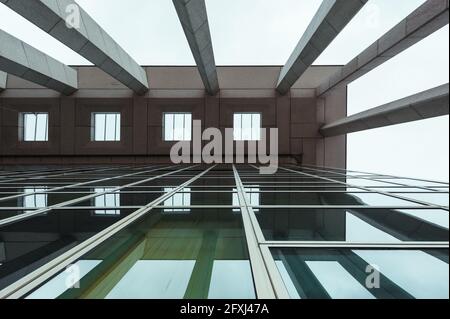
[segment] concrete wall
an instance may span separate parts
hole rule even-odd
[[[347,158],[346,154],[347,142],[347,138],[345,134],[340,136],[320,138],[316,140],[316,161],[318,166],[342,168],[346,168]],[[317,121],[323,123],[323,124],[330,123],[347,116],[347,87],[340,87],[331,90],[320,98],[317,99]]]
[[[144,96],[137,96],[129,89],[95,67],[79,67],[79,91],[70,97],[64,97],[57,93],[13,76],[8,77],[7,89],[0,94],[0,163],[134,163],[167,162],[170,149],[173,143],[163,141],[162,112],[192,112],[194,119],[202,120],[203,127],[232,128],[234,112],[258,112],[262,114],[263,128],[279,128],[279,150],[282,160],[295,162],[303,157],[303,164],[320,165],[323,155],[318,156],[320,145],[326,145],[321,152],[334,151],[337,155],[326,155],[327,163],[331,163],[337,158],[336,164],[342,164],[343,144],[324,140],[318,130],[325,120],[333,120],[339,114],[345,115],[345,105],[340,102],[332,103],[335,97],[331,97],[327,107],[327,118],[319,116],[320,111],[314,90],[321,81],[335,71],[337,67],[312,67],[294,87],[289,95],[281,96],[276,93],[275,87],[280,67],[219,67],[218,72],[221,90],[215,97],[206,95],[196,67],[146,67],[153,88]],[[19,111],[41,111],[49,113],[49,143],[19,142]],[[116,111],[121,113],[121,142],[91,142],[91,112]]]

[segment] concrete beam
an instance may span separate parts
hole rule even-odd
[[[208,94],[215,95],[219,90],[219,85],[215,61],[212,42],[206,9],[205,0],[173,0],[174,5],[176,10],[195,60],[201,77]]]
[[[398,124],[440,116],[449,114],[449,84],[446,84],[390,103],[389,103],[345,118],[326,125],[320,129],[321,134],[326,137],[334,136],[376,128]]]
[[[7,73],[0,71],[0,92],[4,90],[5,88],[6,90],[7,78]]]
[[[292,86],[304,73],[345,27],[359,11],[368,0],[324,0],[321,5],[284,67],[282,68],[277,85],[277,91],[281,94],[286,94]]]
[[[345,86],[374,69],[388,60],[420,41],[449,23],[449,0],[428,0],[422,5],[370,46],[351,61],[340,71],[338,71],[320,86],[316,90],[316,94],[320,96],[337,86]]]
[[[1,30],[0,31],[0,70],[17,76],[45,87],[53,89],[66,95],[70,95],[78,89],[77,71],[65,65],[42,52],[34,48],[20,40]]]
[[[132,57],[125,52],[89,15],[72,0],[0,0],[4,4],[31,22],[63,43],[107,73],[140,95],[148,91],[148,82],[145,70],[134,61]],[[66,21],[69,21],[73,27],[67,25]]]

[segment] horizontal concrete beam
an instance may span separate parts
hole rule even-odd
[[[316,94],[320,96],[337,86],[345,86],[374,69],[393,57],[420,41],[449,23],[449,0],[428,0],[412,13],[346,65],[342,70],[337,72],[316,89]]]
[[[277,86],[277,91],[281,94],[286,94],[292,86],[304,73],[337,36],[352,19],[357,14],[368,0],[324,0],[287,62],[281,71]]]
[[[71,95],[77,90],[78,86],[77,72],[73,69],[65,65],[42,52],[34,48],[20,40],[1,30],[0,31],[0,70],[17,76],[45,87],[53,89],[66,95]]]
[[[195,60],[201,77],[207,92],[211,95],[215,95],[219,90],[219,85],[215,61],[212,42],[206,9],[205,0],[173,0],[173,2]]]
[[[0,92],[4,90],[5,88],[6,90],[7,78],[7,73],[0,71]]]
[[[57,39],[128,87],[138,94],[143,95],[148,89],[148,82],[146,73],[143,68],[136,63],[131,56],[126,53],[89,15],[72,0],[0,0],[4,4],[33,23],[37,26]]]
[[[440,116],[449,114],[449,84],[446,84],[390,103],[347,117],[324,126],[319,130],[321,134],[326,137],[339,135],[398,124]]]

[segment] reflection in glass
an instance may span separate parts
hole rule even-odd
[[[46,283],[39,289],[27,296],[26,299],[53,299],[57,297],[61,294],[65,292],[73,283],[68,280],[70,274],[78,273],[80,279],[82,278],[90,271],[102,261],[96,260],[80,260],[65,271],[59,274],[50,281]]]
[[[175,208],[166,208],[165,207],[164,212],[169,213],[177,213],[190,212],[190,208],[180,208],[180,206],[190,206],[191,204],[191,189],[189,188],[185,188],[184,187],[183,192],[178,192],[173,195],[168,199],[164,201],[164,206],[170,207],[179,206]],[[164,188],[164,193],[169,193],[173,191],[175,188],[167,188],[168,187]]]
[[[345,269],[341,264],[335,261],[306,261],[306,264],[320,283],[324,288],[332,299],[374,299],[374,296],[360,283],[349,273]]]
[[[406,213],[401,210],[364,208],[352,209],[328,208],[324,209],[320,208],[261,208],[256,217],[266,240],[273,241],[336,241],[359,242],[387,242],[420,241],[448,241],[448,230],[435,224],[419,218],[410,213]],[[417,210],[417,214],[432,216],[433,212],[425,210]]]
[[[214,263],[211,277],[211,281],[208,296],[209,299],[254,299],[256,298],[254,290],[253,283],[250,279],[252,278],[250,263],[248,260],[216,260]],[[236,290],[236,286],[241,289]]]
[[[109,207],[107,208],[116,207],[120,207],[120,195],[119,191],[114,191],[114,188],[103,187],[101,188],[95,188],[93,192],[98,193],[111,192],[106,194],[100,195],[94,198],[94,205],[96,208]],[[116,209],[95,209],[95,215],[120,215],[120,210]]]
[[[46,192],[48,187],[43,186],[41,187],[26,187],[23,192],[28,195],[19,198],[18,207],[23,207],[31,210],[39,208],[43,208],[47,207],[48,199],[48,195]]]
[[[193,299],[216,298],[254,298],[255,294],[249,260],[245,236],[240,215],[235,214],[229,209],[204,209],[192,210],[190,214],[166,214],[163,209],[152,209],[148,214],[116,234],[80,258],[80,260],[97,260],[101,261],[82,278],[78,289],[67,289],[63,292],[56,291],[51,297],[74,299],[72,298],[182,298]]]
[[[401,209],[400,212],[416,217],[421,220],[423,220],[437,225],[446,228],[448,231],[449,227],[449,212],[444,210],[434,209],[421,210],[405,209]]]
[[[254,207],[260,205],[260,189],[258,188],[252,187],[254,188],[246,188],[244,189],[245,195],[249,205]],[[232,206],[240,206],[238,192],[237,194],[237,189],[233,189],[232,200]],[[232,209],[235,211],[240,213],[240,209]],[[258,212],[260,210],[258,209],[253,209],[254,212]]]
[[[138,260],[131,268],[120,280],[107,295],[105,299],[182,299],[189,283],[190,278],[195,265],[195,260]]]
[[[337,299],[343,298],[362,299],[392,299],[430,298],[449,299],[449,283],[448,250],[427,250],[429,251],[395,249],[391,250],[359,249],[355,250],[319,248],[314,249],[298,248],[273,248],[272,253],[287,289],[292,298]],[[369,276],[375,274],[374,278]]]

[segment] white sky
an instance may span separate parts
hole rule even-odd
[[[285,63],[320,4],[320,0],[206,0],[217,65],[281,65]],[[348,168],[377,172],[449,181],[449,145],[449,116],[351,134],[348,141]],[[80,5],[120,44],[142,65],[195,65],[172,2],[167,0],[76,0]],[[349,86],[349,115],[445,83],[449,82],[449,27],[446,27],[355,82]],[[331,45],[314,64],[345,64],[425,1],[421,0],[370,0],[367,4]],[[0,4],[0,28],[65,63],[74,65],[89,64],[86,60],[5,6]]]

